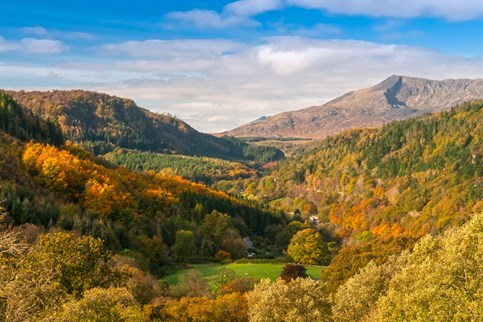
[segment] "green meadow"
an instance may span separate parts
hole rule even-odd
[[[220,274],[225,268],[232,271],[239,277],[250,277],[258,280],[264,278],[268,278],[274,281],[279,276],[282,271],[284,264],[254,263],[247,263],[239,264],[233,263],[224,265],[218,264],[192,264],[188,267],[177,271],[164,277],[162,280],[166,281],[168,284],[173,285],[177,284],[180,276],[191,270],[195,270],[201,273],[204,279],[211,285],[215,284],[221,277]],[[307,266],[307,272],[310,277],[316,279],[320,279],[321,270],[325,269],[325,266]]]

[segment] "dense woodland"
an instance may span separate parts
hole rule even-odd
[[[41,142],[59,145],[64,143],[64,137],[61,129],[57,123],[48,119],[46,120],[37,115],[34,115],[32,111],[22,108],[17,102],[4,92],[0,90],[0,130],[22,140],[28,140],[32,139]]]
[[[483,101],[470,102],[447,112],[389,124],[380,129],[351,131],[325,140],[296,154],[295,158],[279,161],[264,175],[243,164],[207,158],[160,155],[158,150],[147,152],[116,150],[104,159],[65,139],[72,139],[64,124],[56,125],[57,118],[43,119],[35,108],[25,108],[3,93],[0,97],[0,202],[0,317],[10,321],[313,321],[381,321],[434,320],[475,321],[482,317],[483,295],[481,263],[483,259],[482,130],[481,125]],[[189,272],[182,277],[179,284],[168,286],[159,279],[168,271],[192,262],[226,262],[246,257],[249,253],[258,260],[277,260],[328,265],[320,280],[307,279],[301,267],[287,266],[281,278],[274,282],[234,276],[228,271],[221,274],[216,288],[210,288],[200,276]],[[64,93],[39,94],[38,108],[62,109],[50,96]],[[203,178],[203,171],[213,172]]]
[[[122,166],[134,171],[153,171],[168,174],[178,175],[186,179],[197,182],[202,182],[208,185],[212,184],[220,180],[231,180],[236,179],[249,178],[256,175],[256,171],[253,167],[237,162],[220,159],[204,157],[197,157],[165,154],[150,152],[115,150],[115,151],[101,156],[114,164]]]

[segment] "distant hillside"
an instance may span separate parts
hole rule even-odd
[[[151,152],[131,151],[117,150],[101,156],[115,165],[123,166],[134,171],[151,171],[160,172],[165,174],[178,175],[185,179],[197,182],[201,182],[208,185],[220,180],[247,178],[255,175],[256,171],[241,163],[213,158],[163,154]]]
[[[260,149],[249,146],[245,143],[231,138],[220,138],[198,132],[186,123],[170,115],[154,113],[139,107],[132,100],[95,92],[90,92],[81,90],[63,91],[56,90],[47,92],[35,91],[30,92],[22,91],[7,91],[20,105],[32,110],[33,114],[57,121],[62,128],[66,139],[76,142],[97,154],[106,153],[117,147],[157,152],[216,157],[230,160],[261,161],[268,159],[278,160],[284,155],[279,151],[272,148]]]
[[[483,79],[451,79],[440,81],[393,75],[376,86],[350,92],[321,106],[315,106],[300,110],[282,113],[269,117],[264,117],[225,133],[237,137],[282,137],[323,138],[352,128],[375,127],[392,121],[405,119],[426,113],[446,110],[453,106],[470,100],[483,98]]]
[[[244,191],[247,198],[252,198],[288,212],[299,213],[304,217],[317,215],[321,222],[342,238],[351,238],[359,239],[402,235],[417,236],[442,230],[449,225],[461,223],[467,219],[468,214],[483,210],[483,149],[483,100],[467,103],[450,111],[392,123],[378,129],[354,130],[328,138],[315,145],[314,149],[301,152],[293,158],[278,163],[277,168],[256,182],[251,179],[239,181],[235,191]],[[225,188],[219,183],[219,188]]]

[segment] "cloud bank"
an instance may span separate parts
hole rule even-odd
[[[374,85],[392,74],[397,74],[435,79],[470,77],[481,77],[481,57],[467,58],[447,55],[420,48],[397,45],[387,45],[364,41],[346,40],[321,40],[297,37],[273,37],[264,39],[259,45],[223,40],[163,40],[129,41],[104,45],[96,49],[111,60],[101,63],[97,61],[47,66],[2,64],[3,83],[20,88],[28,87],[32,78],[36,78],[36,84],[42,83],[47,88],[84,88],[132,98],[140,105],[154,111],[171,113],[192,124],[195,128],[207,132],[217,132],[230,129],[262,116],[322,104],[348,91]]]

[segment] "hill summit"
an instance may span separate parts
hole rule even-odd
[[[255,161],[262,163],[279,159],[283,157],[283,153],[275,148],[253,147],[235,138],[217,137],[196,131],[188,124],[179,119],[168,114],[157,114],[137,106],[133,100],[100,93],[81,90],[55,90],[51,91],[10,91],[6,92],[30,114],[47,119],[59,124],[66,139],[77,143],[96,154],[103,154],[121,148],[166,153],[215,157],[230,160]]]
[[[225,133],[229,135],[240,137],[277,137],[322,138],[353,128],[378,126],[396,120],[400,120],[426,113],[442,111],[468,100],[483,98],[483,79],[449,79],[441,81],[394,75],[373,87],[352,91],[323,105],[310,107],[300,110],[281,113],[246,124]]]

